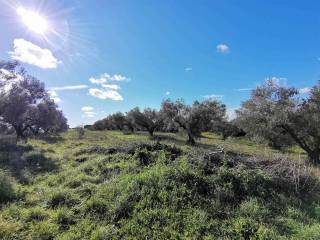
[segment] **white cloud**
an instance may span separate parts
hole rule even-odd
[[[87,112],[93,111],[95,109],[91,106],[83,106],[81,109],[82,111]]]
[[[123,98],[117,91],[113,90],[103,90],[95,88],[91,88],[90,90],[89,88],[89,95],[90,95],[97,98],[104,99],[110,99],[116,101],[122,101],[123,99]]]
[[[57,97],[58,95],[55,90],[48,90],[47,93],[48,93],[50,97]]]
[[[83,106],[81,109],[83,113],[82,116],[84,118],[91,118],[96,116],[98,114],[92,110],[94,110],[95,109],[91,106]]]
[[[94,84],[103,84],[110,81],[129,81],[129,78],[120,74],[117,74],[111,75],[107,73],[103,73],[99,78],[95,78],[93,77],[89,78],[89,81]]]
[[[229,46],[228,46],[225,44],[218,44],[216,47],[218,53],[227,54],[231,51],[230,50]]]
[[[98,114],[94,112],[84,112],[82,115],[83,118],[92,118],[96,116]]]
[[[16,60],[45,69],[51,69],[56,68],[59,63],[62,63],[57,58],[53,56],[52,52],[48,49],[44,49],[30,42],[23,39],[15,39],[14,42],[14,51],[10,51],[9,54],[10,55],[12,59]]]
[[[58,96],[57,92],[54,90],[48,90],[47,92],[51,99],[54,100],[55,103],[59,103],[62,102],[61,98],[59,97]]]
[[[186,67],[185,70],[187,72],[192,71],[192,68],[190,67]]]
[[[58,91],[63,90],[74,90],[85,89],[89,87],[86,85],[72,85],[70,86],[54,87],[50,88],[50,90],[57,90],[55,91],[60,90]]]
[[[89,77],[89,81],[94,84],[102,84],[107,82],[107,79],[105,77],[95,78],[91,77],[90,79]]]
[[[114,90],[119,90],[120,88],[120,86],[115,84],[103,84],[101,85],[105,88],[108,88]]]
[[[310,87],[306,87],[302,88],[298,90],[300,94],[306,94],[310,93],[311,89]]]
[[[75,90],[87,88],[89,87],[86,85],[72,85],[74,86],[69,86],[55,87],[49,88],[49,90],[47,91],[51,99],[53,99],[55,102],[56,103],[62,102],[61,98],[58,97],[58,95],[57,91],[68,90]]]
[[[252,88],[238,88],[240,89],[235,89],[235,91],[250,91],[254,89]]]
[[[125,81],[129,80],[127,77],[120,74],[116,74],[110,77],[111,82],[112,81]]]
[[[168,96],[169,94],[170,96],[170,91],[168,91],[164,94]]]
[[[208,95],[204,95],[203,97],[207,99],[215,99],[219,100],[223,98],[224,96],[225,95],[217,94],[212,94]]]

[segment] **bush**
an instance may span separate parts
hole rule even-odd
[[[18,238],[19,232],[19,231],[21,228],[21,226],[19,222],[15,221],[7,221],[3,219],[0,216],[0,239],[7,240],[20,239]]]
[[[69,192],[68,192],[65,190],[59,190],[52,192],[49,196],[49,198],[47,202],[50,207],[55,208],[59,206],[64,206],[62,205],[69,206],[69,207],[74,205],[77,201],[75,197]]]
[[[105,227],[99,227],[97,228],[92,232],[90,240],[104,240],[106,239],[111,240],[115,239],[113,240],[120,239],[117,236],[118,233],[116,227],[112,225],[109,225]]]
[[[66,208],[58,208],[53,214],[53,219],[55,223],[60,225],[60,229],[64,230],[69,229],[69,226],[75,224],[75,221],[76,223],[75,217],[71,211]]]
[[[106,200],[100,198],[92,197],[85,203],[85,212],[94,216],[98,216],[103,217],[107,215],[108,208],[108,204]]]
[[[47,221],[40,221],[42,222],[38,222],[31,225],[30,230],[30,238],[34,240],[54,240],[56,237],[59,231],[59,228],[57,224],[51,223]]]
[[[25,209],[27,210],[23,211],[23,217],[26,222],[33,221],[42,221],[46,219],[49,215],[44,209],[39,207],[34,207],[36,208]]]
[[[81,126],[76,128],[77,138],[77,139],[81,140],[79,139],[83,139],[85,132],[84,128]]]
[[[16,193],[15,191],[13,182],[14,182],[13,178],[9,177],[8,174],[0,169],[0,204],[6,203],[12,200],[16,197]]]

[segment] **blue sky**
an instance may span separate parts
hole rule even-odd
[[[196,99],[203,100],[207,95],[218,98],[227,104],[229,110],[236,108],[251,94],[248,89],[253,88],[268,78],[280,79],[284,83],[300,88],[311,87],[320,77],[320,1],[242,1],[230,0],[220,1],[136,0],[79,1],[74,0],[56,1],[0,0],[0,59],[5,60],[13,58],[22,60],[28,72],[44,82],[54,98],[60,100],[58,104],[67,117],[71,126],[90,123],[115,111],[126,111],[136,106],[159,108],[161,101],[168,97],[173,99],[182,98],[189,103]],[[25,12],[36,12],[45,19],[48,25],[45,32],[40,34],[41,22],[37,22],[36,29],[32,29],[22,20]]]

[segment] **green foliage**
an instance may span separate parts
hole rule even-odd
[[[88,131],[81,141],[75,141],[75,130],[65,133],[62,142],[49,143],[39,140],[30,141],[32,147],[22,151],[21,159],[27,162],[22,165],[23,172],[28,172],[28,181],[16,182],[14,178],[20,179],[21,172],[14,172],[10,161],[3,161],[8,171],[1,171],[6,186],[11,183],[13,195],[5,200],[0,211],[0,239],[61,239],[65,240],[134,239],[319,239],[320,211],[317,202],[319,195],[318,182],[311,173],[316,170],[302,172],[302,168],[297,172],[288,161],[273,159],[266,160],[266,156],[252,158],[247,155],[219,151],[213,143],[223,143],[227,150],[238,151],[241,147],[244,153],[249,154],[260,147],[246,140],[222,139],[206,133],[206,138],[201,139],[201,145],[195,147],[185,145],[177,136],[168,134],[168,140],[158,143],[151,141],[144,135],[124,135],[119,132],[100,132]],[[54,161],[55,168],[46,167],[46,161]],[[297,178],[302,192],[294,191],[297,187]],[[41,165],[41,171],[35,170]]]
[[[5,203],[15,198],[16,194],[14,187],[14,180],[5,172],[0,169],[0,204]]]
[[[57,224],[51,223],[48,221],[42,221],[40,222],[39,222],[31,224],[30,229],[30,239],[37,240],[54,240],[57,235],[59,231],[59,228]]]
[[[70,207],[77,203],[75,202],[77,201],[75,197],[70,191],[64,190],[56,190],[52,192],[49,195],[47,203],[49,207],[55,208],[61,206],[68,206]]]

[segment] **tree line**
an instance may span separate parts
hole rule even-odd
[[[159,110],[148,108],[141,110],[137,107],[125,113],[118,112],[110,115],[105,118],[94,123],[90,128],[94,130],[119,130],[132,132],[142,130],[147,131],[152,138],[155,131],[168,132],[176,132],[182,130],[187,134],[188,138],[187,142],[191,144],[195,144],[195,138],[200,136],[202,131],[211,131],[221,134],[224,140],[230,136],[242,136],[247,135],[250,139],[260,142],[266,142],[270,146],[277,149],[282,149],[297,144],[306,152],[310,161],[315,164],[320,164],[320,84],[318,83],[310,89],[310,93],[303,97],[296,88],[282,86],[271,80],[268,80],[252,91],[250,99],[242,103],[240,108],[236,110],[236,118],[229,122],[226,115],[226,106],[222,103],[216,100],[212,99],[205,100],[201,102],[195,101],[192,105],[188,105],[182,100],[173,101],[169,99],[164,100],[161,105]]]
[[[195,144],[195,139],[200,136],[202,131],[210,131],[220,133],[225,140],[228,136],[246,135],[253,140],[267,142],[270,146],[280,149],[296,144],[306,152],[310,161],[315,164],[320,164],[320,81],[310,89],[309,94],[302,96],[297,88],[281,86],[274,81],[269,80],[251,91],[251,97],[242,103],[240,108],[236,112],[236,118],[229,122],[226,115],[226,105],[212,98],[202,101],[194,101],[190,106],[180,99],[175,101],[167,99],[162,102],[159,110],[148,108],[141,110],[137,107],[125,113],[118,112],[94,123],[91,129],[96,130],[119,130],[132,132],[142,130],[147,131],[152,138],[155,131],[172,132],[182,130],[188,135],[188,144]],[[67,119],[49,95],[43,83],[30,75],[15,61],[0,61],[0,131],[15,133],[18,140],[26,141],[28,137],[60,133],[68,129]]]
[[[104,119],[98,121],[94,123],[91,129],[96,130],[124,130],[133,132],[134,131],[144,130],[148,132],[151,137],[153,137],[155,131],[172,132],[177,132],[181,128],[187,133],[188,137],[187,143],[195,144],[195,138],[199,136],[204,131],[212,131],[217,127],[227,121],[226,114],[226,106],[218,101],[210,99],[201,102],[196,101],[190,106],[186,104],[183,100],[172,101],[168,99],[162,102],[160,110],[148,108],[141,110],[137,107],[125,113],[118,112],[110,115]]]

